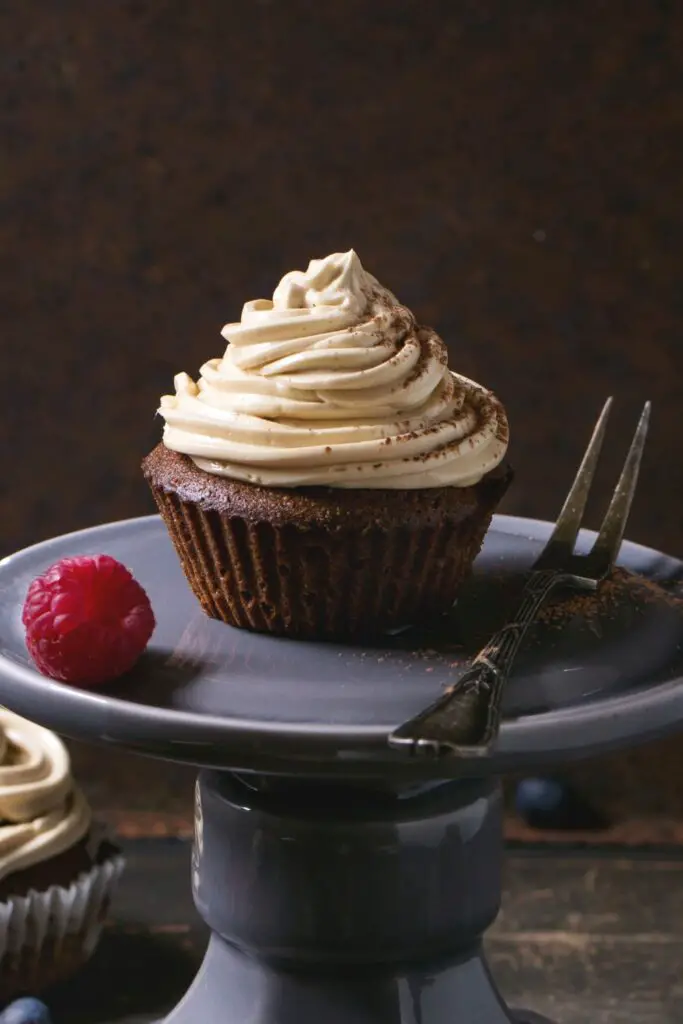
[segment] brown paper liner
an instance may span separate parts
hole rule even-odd
[[[401,526],[325,530],[324,526],[249,522],[241,517],[201,507],[150,481],[150,486],[189,583],[207,615],[237,627],[303,639],[372,639],[387,630],[400,628],[449,610],[481,547],[495,507],[507,486],[507,477],[499,486],[483,487],[479,501],[469,514],[438,526]]]

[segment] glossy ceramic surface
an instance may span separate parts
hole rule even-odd
[[[502,793],[494,780],[461,780],[427,786],[412,794],[377,794],[340,784],[274,779],[255,787],[225,772],[203,771],[197,783],[192,880],[196,908],[212,932],[206,957],[194,983],[165,1024],[252,1024],[500,1024],[543,1024],[540,1018],[508,1010],[489,971],[481,947],[483,933],[496,916],[500,899]]]
[[[41,543],[0,562],[0,699],[15,710],[70,736],[113,743],[156,756],[208,766],[315,775],[368,775],[402,779],[485,772],[592,753],[672,730],[683,717],[683,604],[626,579],[588,615],[571,613],[571,605],[536,628],[522,652],[508,690],[500,740],[491,758],[471,762],[441,761],[438,766],[410,761],[388,748],[386,737],[393,727],[420,710],[459,675],[468,658],[504,618],[517,587],[549,534],[550,524],[499,515],[489,533],[473,577],[450,617],[428,630],[409,629],[372,648],[295,642],[237,630],[206,618],[187,586],[161,521],[156,516],[101,526]],[[19,610],[31,578],[66,554],[106,552],[126,563],[149,593],[159,623],[148,651],[132,674],[95,693],[52,682],[33,669],[24,642]],[[655,551],[626,542],[620,563],[673,593],[683,580],[683,564]]]

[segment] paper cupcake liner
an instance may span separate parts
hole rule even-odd
[[[306,639],[372,639],[385,632],[449,610],[479,551],[500,494],[485,496],[468,516],[421,529],[402,527],[328,531],[320,527],[303,529],[292,524],[253,523],[181,500],[177,495],[153,484],[151,488],[192,590],[209,616],[242,628]]]
[[[12,897],[0,904],[0,999],[7,1001],[21,994],[36,994],[48,986],[69,976],[89,958],[96,946],[106,919],[112,897],[124,867],[124,857],[116,855],[79,876],[69,887],[53,886],[41,892],[32,891],[22,897]]]

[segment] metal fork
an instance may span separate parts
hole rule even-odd
[[[635,492],[649,425],[651,402],[645,404],[618,482],[596,539],[588,555],[575,554],[575,547],[603,443],[612,402],[610,397],[604,406],[551,536],[531,570],[512,620],[500,629],[477,655],[462,677],[428,708],[396,729],[389,737],[389,744],[416,756],[437,757],[446,755],[485,756],[499,733],[503,693],[519,647],[547,597],[559,585],[592,591],[611,571],[618,555]]]

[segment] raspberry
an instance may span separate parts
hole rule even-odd
[[[146,592],[123,565],[108,555],[67,557],[53,565],[31,583],[23,608],[22,621],[26,629],[27,649],[41,673],[60,681],[87,686],[105,682],[121,675],[133,666],[146,647],[155,627],[155,618]]]

